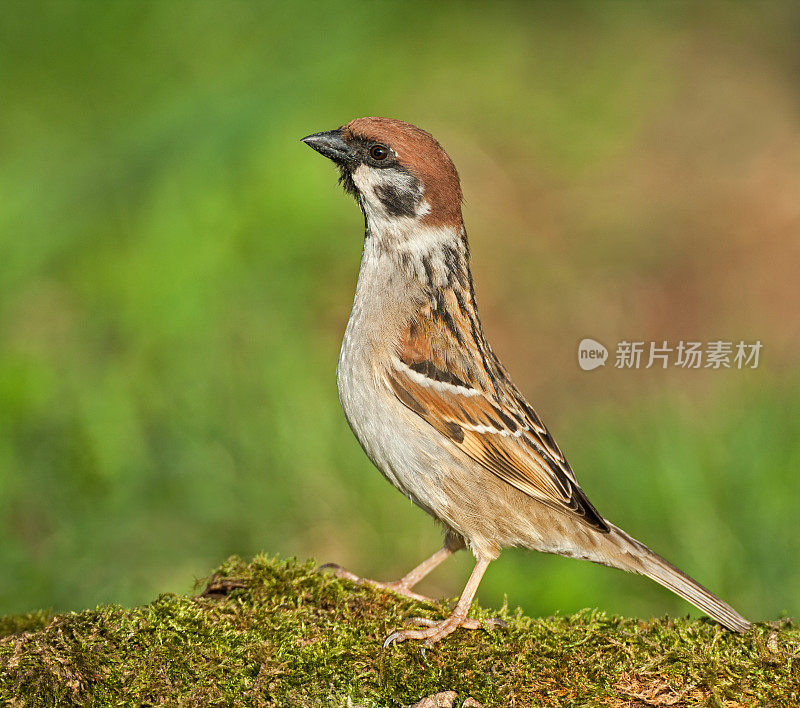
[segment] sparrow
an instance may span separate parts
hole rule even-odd
[[[383,644],[421,639],[429,647],[459,628],[491,627],[467,616],[483,574],[504,547],[520,547],[585,560],[644,575],[695,605],[730,630],[744,634],[751,624],[707,589],[604,518],[588,499],[547,427],[513,382],[485,338],[476,304],[467,237],[461,212],[462,194],[459,176],[449,156],[433,136],[412,124],[382,117],[364,117],[336,129],[307,136],[302,141],[337,165],[341,185],[357,202],[365,218],[364,245],[352,311],[345,331],[337,369],[338,394],[347,422],[371,462],[400,492],[442,524],[445,545],[398,581],[386,583],[363,579],[335,565],[337,575],[422,600],[413,587],[454,552],[469,547],[477,562],[452,613],[440,621],[412,618],[419,628],[391,632]]]

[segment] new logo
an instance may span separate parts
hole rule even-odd
[[[585,338],[579,342],[578,351],[578,361],[580,368],[586,371],[590,371],[605,365],[608,355],[608,351],[605,346],[593,339],[589,338]]]

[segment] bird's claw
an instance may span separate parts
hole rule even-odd
[[[476,620],[479,622],[489,631],[493,631],[495,629],[501,629],[506,630],[508,629],[508,625],[506,621],[500,618],[490,618],[482,620]]]
[[[363,584],[365,580],[338,565],[337,563],[329,562],[318,567],[317,572],[332,571],[334,576],[343,579],[349,580],[357,584]]]
[[[410,587],[399,582],[392,582],[386,583],[358,576],[335,563],[326,563],[318,567],[317,572],[332,571],[335,577],[346,580],[358,585],[365,585],[382,590],[387,590],[394,593],[419,602],[432,603],[436,601],[431,598],[412,591]]]
[[[383,642],[382,647],[385,651],[393,642],[397,640],[401,632],[397,631],[394,631],[388,635]],[[403,641],[402,639],[399,641]]]
[[[498,628],[506,630],[508,626],[506,621],[500,618],[488,618],[486,619],[466,619],[458,625],[467,629],[485,629],[490,632]],[[428,618],[420,617],[411,617],[404,620],[405,623],[428,627],[436,626],[439,622]]]
[[[409,617],[404,619],[404,623],[407,624],[430,627],[435,625],[438,623],[437,621],[422,617]]]
[[[471,630],[482,629],[490,632],[497,628],[507,629],[507,623],[498,617],[484,620],[461,618],[451,616],[445,619],[437,621],[422,617],[413,617],[405,619],[406,623],[417,625],[426,628],[418,630],[395,630],[386,637],[383,643],[383,648],[386,649],[395,642],[399,643],[411,639],[420,639],[425,640],[422,645],[423,649],[432,647],[435,643],[453,632],[460,627]]]

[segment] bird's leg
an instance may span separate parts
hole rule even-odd
[[[359,584],[364,584],[373,587],[388,590],[412,599],[427,602],[434,602],[429,597],[413,592],[412,588],[451,555],[455,552],[446,542],[444,546],[397,581],[386,583],[360,577],[333,563],[329,563],[321,566],[320,570],[331,569],[337,577]]]
[[[466,618],[480,582],[490,562],[489,559],[479,558],[452,614],[443,620],[435,621],[425,618],[414,618],[410,620],[414,623],[425,626],[425,629],[411,630],[403,630],[392,632],[385,640],[383,645],[386,649],[392,642],[400,642],[410,639],[425,639],[424,646],[429,647],[454,631],[459,627],[470,629],[492,628],[506,624],[501,620],[495,619],[483,621]]]

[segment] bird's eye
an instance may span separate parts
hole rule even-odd
[[[385,160],[389,155],[389,148],[384,145],[379,144],[375,144],[370,148],[369,153],[372,159],[379,161]]]

